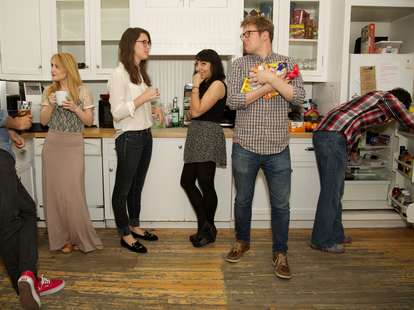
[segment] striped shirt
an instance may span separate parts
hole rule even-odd
[[[246,104],[246,94],[240,92],[245,77],[248,77],[249,71],[255,66],[264,63],[270,63],[283,62],[287,63],[288,71],[292,70],[294,64],[291,58],[273,53],[264,58],[256,55],[250,55],[244,56],[235,60],[232,65],[232,70],[228,80],[228,89],[227,104],[232,110],[237,110],[234,134],[234,142],[239,144],[244,148],[252,152],[265,155],[278,153],[284,150],[289,142],[288,121],[289,103],[280,95],[273,97],[268,100],[260,98],[250,104]],[[305,96],[305,91],[303,87],[303,81],[300,75],[291,81],[293,88],[293,99],[290,104],[298,105],[302,104]]]
[[[374,91],[352,100],[337,107],[329,112],[321,121],[315,131],[336,131],[342,133],[345,137],[349,146],[351,146],[357,142],[362,134],[367,128],[384,124],[391,119],[394,119],[404,126],[414,129],[414,117],[407,111],[405,107],[395,96],[388,92]]]

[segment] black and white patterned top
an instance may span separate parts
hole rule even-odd
[[[82,132],[84,128],[84,125],[77,115],[73,112],[56,105],[55,109],[53,111],[50,119],[48,123],[49,129],[56,131],[63,132]],[[79,87],[79,100],[77,104],[79,105],[81,109],[86,110],[84,109],[94,108],[93,99],[87,87],[83,85]],[[46,96],[47,92],[47,88],[43,91],[42,105],[49,105],[49,101]]]
[[[243,148],[256,153],[265,155],[278,153],[285,149],[289,142],[288,119],[289,102],[279,95],[266,100],[261,98],[246,106],[246,98],[245,94],[241,92],[244,78],[248,76],[249,72],[254,66],[266,63],[286,62],[289,71],[293,69],[294,64],[291,58],[273,53],[264,58],[256,55],[250,55],[244,56],[235,60],[232,65],[232,70],[228,80],[228,88],[227,105],[232,109],[237,110],[234,135],[234,142],[240,144]],[[290,104],[297,105],[302,104],[305,96],[302,77],[300,75],[291,81],[293,88],[293,99]]]

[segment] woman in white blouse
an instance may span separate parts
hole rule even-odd
[[[152,107],[150,102],[160,97],[158,89],[151,87],[151,82],[146,69],[146,62],[148,58],[151,45],[150,34],[146,30],[139,28],[128,28],[122,35],[119,45],[119,65],[114,71],[108,84],[110,95],[111,110],[116,131],[116,139],[117,167],[115,184],[112,197],[112,204],[118,231],[121,236],[121,245],[131,251],[139,253],[147,253],[146,247],[139,242],[138,238],[151,241],[159,240],[156,235],[140,227],[141,193],[151,158],[152,150],[152,137],[150,129],[153,123],[152,113],[162,121],[163,117],[161,110],[157,107]]]

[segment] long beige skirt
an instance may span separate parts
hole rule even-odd
[[[48,131],[42,153],[43,200],[47,224],[50,250],[59,250],[66,244],[70,243],[77,247],[84,252],[89,252],[94,250],[103,248],[102,242],[97,235],[91,222],[89,213],[86,202],[85,185],[84,150],[84,143],[82,133]]]

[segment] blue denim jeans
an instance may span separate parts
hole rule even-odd
[[[122,236],[128,235],[130,232],[129,226],[139,226],[139,219],[141,207],[141,195],[145,179],[150,163],[152,152],[152,137],[150,129],[138,131],[128,131],[120,135],[115,141],[115,145],[117,156],[117,163],[116,178],[112,198],[112,205],[114,213],[116,225],[119,233]]]
[[[285,252],[289,249],[287,245],[290,216],[289,202],[291,186],[291,172],[290,151],[288,147],[278,154],[262,155],[246,150],[238,144],[234,143],[232,153],[232,169],[235,183],[236,191],[235,203],[234,207],[235,219],[236,239],[250,242],[250,235],[252,211],[252,203],[257,175],[260,168],[264,171],[269,191],[271,208],[271,217],[272,237],[273,243],[272,248],[273,252],[278,251]]]
[[[313,141],[319,174],[320,184],[320,192],[312,234],[311,243],[319,247],[330,247],[337,243],[342,243],[344,239],[344,231],[342,223],[342,205],[341,200],[343,195],[344,189],[345,172],[347,163],[347,145],[345,137],[339,132],[320,131],[313,134]]]

